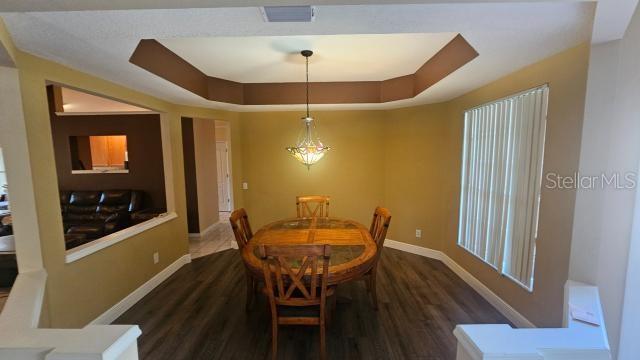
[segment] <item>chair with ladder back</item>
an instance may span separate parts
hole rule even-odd
[[[322,195],[306,195],[304,196],[297,196],[296,199],[297,217],[300,218],[329,217],[328,211],[330,197]]]
[[[335,287],[328,287],[328,277],[331,249],[330,245],[303,245],[273,246],[261,245],[259,249],[262,261],[265,285],[264,291],[268,298],[272,317],[272,358],[276,360],[278,344],[278,326],[283,325],[296,325],[319,326],[320,330],[320,353],[321,359],[326,359],[326,342],[325,327],[328,317],[327,306],[327,297],[333,296],[335,292]]]

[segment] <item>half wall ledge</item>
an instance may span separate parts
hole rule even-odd
[[[454,334],[458,340],[456,360],[526,359],[601,360],[611,360],[611,355],[597,287],[569,280],[565,285],[565,328],[551,328],[515,329],[508,325],[503,324],[487,325],[458,325],[454,330]],[[573,319],[568,309],[570,304],[593,313],[601,325],[595,326]]]

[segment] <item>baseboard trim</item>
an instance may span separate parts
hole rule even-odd
[[[442,256],[444,255],[441,251],[435,250],[428,248],[414,245],[393,240],[389,239],[385,239],[384,247],[387,247],[426,257],[442,261]]]
[[[90,324],[95,325],[109,325],[139,301],[183,266],[191,262],[191,256],[188,254],[179,258],[154,276],[142,285],[128,295],[112,307],[93,320]]]
[[[389,239],[385,239],[384,246],[430,258],[441,261],[451,270],[462,279],[486,300],[515,325],[520,328],[533,328],[536,326],[506,302],[452,259],[444,253],[440,251],[428,248],[405,243]]]

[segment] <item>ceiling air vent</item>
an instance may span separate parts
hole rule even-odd
[[[261,8],[262,14],[266,22],[310,22],[315,20],[315,6],[266,6]]]

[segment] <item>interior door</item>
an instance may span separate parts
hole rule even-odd
[[[226,142],[217,142],[216,145],[217,173],[218,187],[219,211],[231,211],[229,188],[229,179],[230,179],[228,167],[228,148]]]

